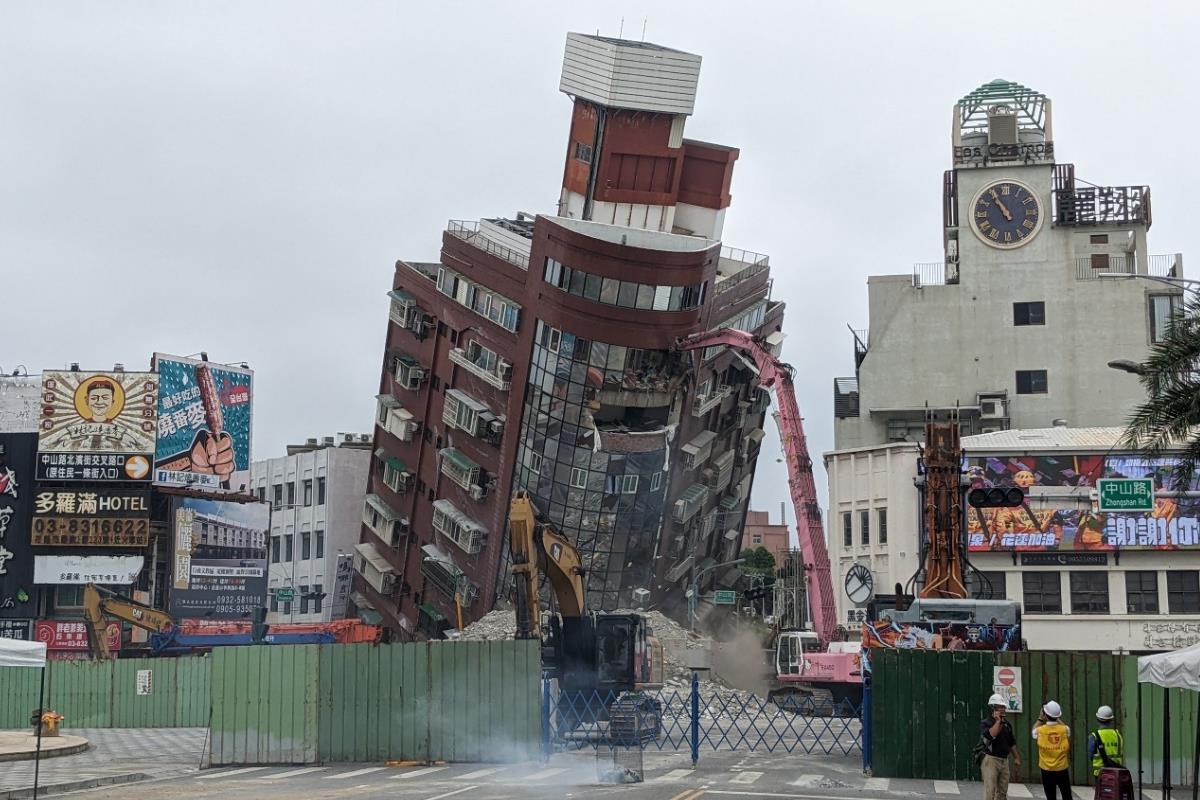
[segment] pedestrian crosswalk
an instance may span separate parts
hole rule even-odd
[[[440,764],[398,767],[380,765],[262,766],[215,769],[195,776],[195,780],[279,783],[317,779],[336,787],[338,781],[404,781],[410,785],[430,785],[437,798],[459,797],[482,785],[497,787],[551,787],[564,784],[584,785],[595,780],[594,759],[580,757],[569,763],[558,756],[548,763],[534,761],[515,764]],[[675,784],[689,792],[699,786],[705,794],[739,796],[811,797],[813,792],[827,789],[860,794],[864,800],[888,800],[888,796],[934,796],[951,800],[973,800],[981,795],[980,783],[943,780],[913,780],[860,776],[847,769],[826,773],[790,771],[768,761],[750,765],[740,762],[724,769],[681,767],[679,758],[648,761],[643,780],[651,784]],[[1020,800],[1035,798],[1037,788],[1012,782],[1007,795]],[[1091,790],[1086,787],[1075,787],[1074,800],[1091,800]]]

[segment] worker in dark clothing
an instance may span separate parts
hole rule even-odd
[[[980,722],[980,732],[986,751],[980,766],[984,785],[984,800],[1007,800],[1010,776],[1009,755],[1013,755],[1015,767],[1020,768],[1022,763],[1021,757],[1011,725],[1006,719],[1007,703],[1003,697],[994,693],[989,699],[990,716]]]

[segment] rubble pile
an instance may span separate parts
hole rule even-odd
[[[675,689],[686,689],[690,686],[691,670],[684,655],[686,650],[701,650],[710,648],[711,642],[708,638],[693,634],[661,612],[654,610],[643,612],[627,609],[621,609],[614,613],[639,613],[647,619],[654,634],[664,646],[664,688]],[[515,639],[516,629],[515,613],[511,610],[496,609],[466,627],[458,639],[463,640],[486,641]],[[720,685],[708,678],[706,671],[702,673],[702,682],[716,686]]]

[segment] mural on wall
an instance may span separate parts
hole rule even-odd
[[[940,650],[971,650],[1004,651],[1021,649],[1020,625],[986,624],[942,624],[897,622],[885,617],[872,623],[862,624],[862,641],[865,648]]]
[[[1155,480],[1157,491],[1165,490],[1176,461],[1172,459],[1147,460],[1136,456],[1026,456],[973,458],[966,461],[972,488],[1015,485],[1031,492],[1023,507],[982,509],[967,509],[968,546],[971,551],[1109,551],[1121,549],[1155,549],[1172,550],[1200,546],[1200,498],[1156,496],[1153,512],[1097,512],[1092,488],[1099,477],[1149,477]]]

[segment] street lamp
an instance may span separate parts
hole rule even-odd
[[[700,577],[710,571],[716,568],[738,564],[746,562],[744,558],[737,559],[711,565],[697,571],[694,575],[689,595],[689,631],[694,633],[697,601],[698,601],[698,585]]]
[[[1119,280],[1142,279],[1174,286],[1195,293],[1200,293],[1200,280],[1179,277],[1150,275],[1137,273],[1103,272],[1096,273],[1095,277],[1108,280]]]
[[[1137,375],[1146,375],[1146,369],[1144,365],[1140,363],[1125,359],[1120,359],[1107,362],[1107,366],[1113,369]]]

